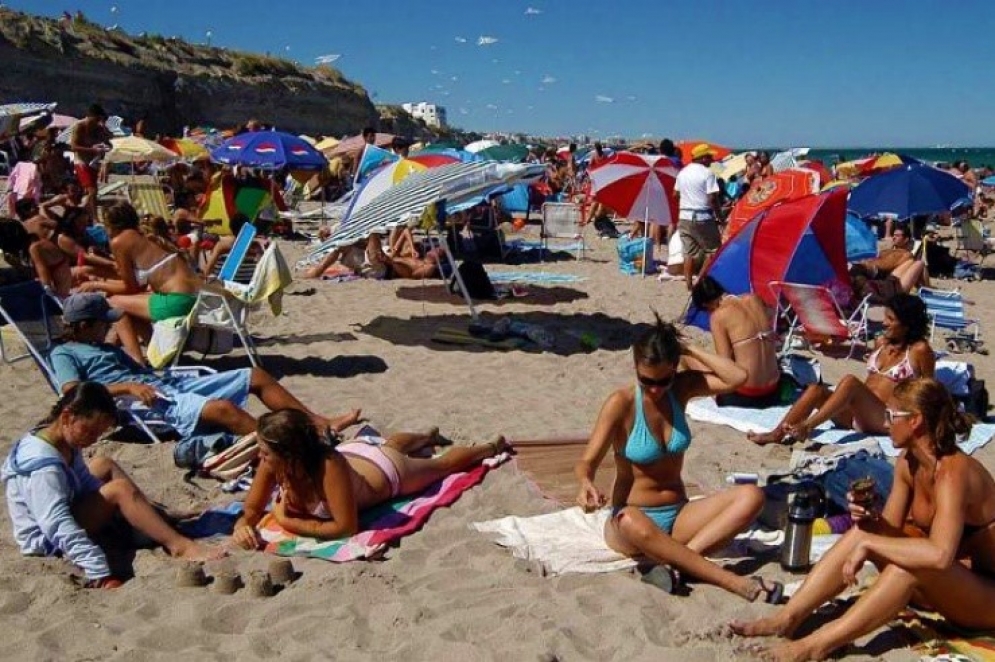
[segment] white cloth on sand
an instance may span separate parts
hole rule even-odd
[[[471,527],[483,533],[499,545],[509,548],[515,557],[539,563],[546,575],[558,575],[570,573],[599,573],[630,569],[636,566],[636,561],[611,549],[604,540],[604,526],[610,516],[610,509],[606,508],[587,514],[578,506],[568,509],[531,517],[511,516],[484,522],[471,523]],[[739,535],[729,547],[713,556],[718,559],[741,558],[779,546],[783,538],[783,532],[754,529]]]

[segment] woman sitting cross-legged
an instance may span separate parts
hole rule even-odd
[[[117,407],[106,387],[94,382],[82,382],[66,392],[43,422],[15,444],[0,471],[0,477],[6,485],[6,497],[15,540],[23,554],[34,556],[61,554],[84,570],[88,586],[114,588],[122,583],[112,575],[104,550],[91,538],[103,532],[118,513],[133,527],[165,547],[172,556],[196,560],[221,557],[221,550],[203,546],[181,535],[166,522],[125,472],[112,460],[103,456],[84,461],[81,451],[97,442],[116,422]]]
[[[866,379],[862,381],[854,375],[844,375],[834,391],[822,384],[810,384],[778,425],[767,433],[747,433],[747,439],[760,445],[807,439],[814,428],[830,419],[838,426],[870,434],[886,434],[885,404],[897,385],[912,378],[934,376],[935,358],[928,342],[929,322],[924,303],[918,297],[907,294],[897,294],[885,304],[884,333],[878,340],[876,350],[868,357]]]
[[[734,632],[744,636],[791,636],[816,609],[856,583],[856,576],[866,561],[874,563],[882,573],[847,612],[804,637],[766,652],[768,657],[780,660],[824,659],[836,649],[890,622],[911,603],[930,608],[958,627],[982,630],[995,629],[995,492],[995,479],[981,463],[958,449],[955,436],[971,427],[944,387],[933,379],[917,379],[897,385],[886,410],[891,440],[903,452],[897,461],[892,488],[882,512],[869,505],[850,504],[850,511],[857,524],[818,563],[788,603],[772,616],[754,621],[730,623]]]
[[[397,497],[414,494],[446,476],[466,469],[509,448],[503,437],[483,446],[453,447],[441,456],[429,458],[411,456],[441,441],[437,429],[427,434],[399,433],[385,439],[367,438],[333,445],[319,433],[310,417],[295,410],[281,410],[260,417],[257,433],[260,449],[260,465],[244,504],[244,513],[235,524],[233,540],[244,549],[259,549],[263,544],[257,527],[274,495],[273,513],[278,524],[288,533],[321,539],[334,539],[352,535],[358,532],[360,511]]]
[[[753,485],[738,486],[695,501],[688,500],[681,474],[691,436],[684,410],[689,399],[731,391],[745,383],[746,371],[730,359],[719,357],[683,342],[674,326],[657,319],[656,325],[636,342],[633,348],[636,385],[615,390],[604,404],[576,473],[581,485],[577,503],[588,512],[605,505],[607,500],[594,485],[595,472],[608,451],[615,454],[616,476],[611,498],[612,514],[605,527],[606,542],[613,549],[628,556],[643,556],[752,601],[761,597],[768,601],[777,601],[782,590],[778,584],[734,574],[705,558],[704,554],[721,548],[753,522],[764,505],[763,491]],[[683,356],[694,360],[703,370],[677,370]],[[669,584],[663,587],[671,591],[679,578],[669,571],[660,577]]]

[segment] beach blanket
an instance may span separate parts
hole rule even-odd
[[[526,272],[522,271],[508,272],[492,272],[488,271],[488,276],[492,283],[530,283],[534,284],[555,283],[565,283],[578,282],[586,280],[582,277],[570,274],[561,274],[542,272]]]
[[[538,564],[546,575],[552,576],[570,573],[599,573],[630,569],[637,565],[636,561],[613,550],[605,543],[603,531],[611,511],[607,507],[591,513],[584,513],[579,506],[551,513],[529,517],[507,517],[484,522],[472,523],[471,528],[483,533],[497,544],[510,549],[515,557]],[[740,558],[776,549],[783,540],[783,532],[753,529],[738,536],[730,546],[716,554],[713,558]]]
[[[755,409],[731,407],[717,407],[714,398],[704,398],[690,401],[685,412],[693,420],[728,426],[743,432],[765,432],[774,428],[788,412],[789,406],[772,407],[765,409]],[[820,444],[846,444],[871,438],[877,442],[882,452],[889,457],[897,457],[901,452],[892,444],[889,436],[870,435],[849,429],[834,428],[831,422],[826,422],[812,431],[811,441]],[[995,424],[985,423],[977,423],[972,427],[969,437],[958,442],[958,446],[966,453],[970,454],[988,443],[995,435]]]
[[[300,556],[340,562],[374,558],[382,554],[389,545],[420,529],[435,510],[452,504],[467,490],[481,482],[489,470],[507,460],[509,455],[504,453],[466,471],[453,474],[431,485],[417,495],[395,499],[360,513],[359,532],[347,538],[328,541],[290,534],[282,529],[271,514],[266,514],[257,527],[266,544],[263,551],[280,556]],[[202,538],[217,535],[230,535],[235,521],[241,512],[241,502],[221,508],[212,509],[192,522],[185,523],[180,529],[188,536]]]
[[[966,660],[970,662],[995,662],[995,632],[980,633],[963,631],[950,624],[937,613],[911,609],[902,613],[890,626],[894,629],[902,630],[914,637],[919,642],[913,647],[924,656],[919,660]]]
[[[506,242],[506,248],[511,251],[523,252],[527,252],[543,250],[551,252],[568,252],[580,250],[586,247],[583,241],[578,241],[570,243],[550,245],[544,246],[542,241],[538,240],[516,239]]]
[[[520,349],[530,343],[527,339],[516,337],[510,337],[499,340],[490,340],[485,336],[475,336],[465,329],[454,327],[440,327],[433,335],[431,340],[441,344],[464,345],[474,345],[486,348],[504,350]]]

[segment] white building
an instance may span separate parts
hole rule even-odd
[[[447,126],[446,111],[444,107],[424,102],[406,103],[402,104],[403,109],[416,119],[422,119],[429,126],[439,128],[443,128]]]

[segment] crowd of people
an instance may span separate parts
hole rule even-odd
[[[714,396],[719,406],[763,408],[790,403],[786,416],[769,432],[747,436],[756,445],[802,442],[824,421],[869,434],[887,434],[900,452],[893,487],[883,507],[850,501],[852,527],[813,570],[789,602],[767,618],[730,624],[738,636],[793,635],[819,606],[852,584],[865,561],[878,565],[882,576],[843,616],[772,652],[783,659],[821,658],[892,618],[910,603],[924,601],[960,627],[994,628],[995,587],[995,481],[983,466],[957,449],[954,437],[971,426],[936,379],[924,303],[909,292],[928,283],[928,274],[910,248],[910,228],[896,223],[891,232],[892,248],[852,269],[859,287],[886,280],[875,292],[884,304],[883,330],[867,360],[866,376],[846,375],[833,390],[820,383],[803,388],[781,369],[771,309],[755,294],[732,295],[705,272],[719,247],[730,195],[710,167],[715,152],[704,143],[683,154],[667,139],[658,151],[677,165],[677,222],[652,239],[679,244],[683,258],[673,274],[685,281],[694,304],[709,316],[714,352],[704,351],[660,318],[632,346],[634,384],[620,387],[607,396],[576,469],[579,507],[588,512],[610,506],[604,542],[618,553],[656,563],[654,582],[672,591],[688,578],[715,585],[746,600],[782,604],[784,586],[768,577],[741,575],[706,558],[758,520],[766,495],[757,485],[740,485],[691,501],[683,479],[684,457],[692,441],[686,410],[690,399]],[[363,420],[360,409],[333,416],[312,411],[262,368],[224,371],[201,377],[161,375],[146,368],[143,348],[153,322],[188,315],[214,266],[231,246],[230,238],[204,243],[207,225],[194,211],[212,176],[233,176],[188,168],[169,173],[176,209],[172,218],[142,218],[126,201],[98,209],[99,161],[107,146],[106,112],[95,105],[73,133],[74,173],[55,167],[50,130],[30,158],[40,172],[40,190],[11,200],[13,219],[0,222],[3,252],[19,261],[61,302],[66,338],[50,354],[60,398],[50,414],[16,443],[1,468],[16,543],[25,555],[62,554],[83,570],[88,587],[119,587],[100,542],[116,514],[179,559],[214,559],[226,551],[183,537],[116,463],[100,456],[85,461],[82,454],[116,425],[117,397],[130,397],[157,411],[184,439],[219,430],[236,435],[256,434],[259,463],[231,541],[246,550],[261,549],[260,520],[269,507],[280,526],[290,533],[325,540],[355,534],[361,510],[418,492],[439,479],[511,449],[505,438],[427,458],[425,452],[447,443],[437,430],[341,442],[339,434]],[[425,279],[442,275],[442,249],[419,245],[409,229],[399,228],[337,249],[303,275],[314,278],[332,273],[377,278]],[[584,175],[572,145],[565,156],[546,152],[548,195],[569,195],[583,187]],[[749,154],[737,195],[773,174],[769,153]],[[595,484],[595,475],[609,451],[617,468],[612,492],[604,495]],[[251,394],[270,411],[257,419],[244,408]],[[588,164],[608,159],[604,146],[595,143]],[[356,164],[342,161],[337,166],[343,178]],[[234,234],[249,219],[236,217],[229,228]],[[391,149],[403,155],[409,146],[400,140]],[[589,219],[611,211],[594,206]],[[376,138],[371,129],[362,132],[368,144]]]

